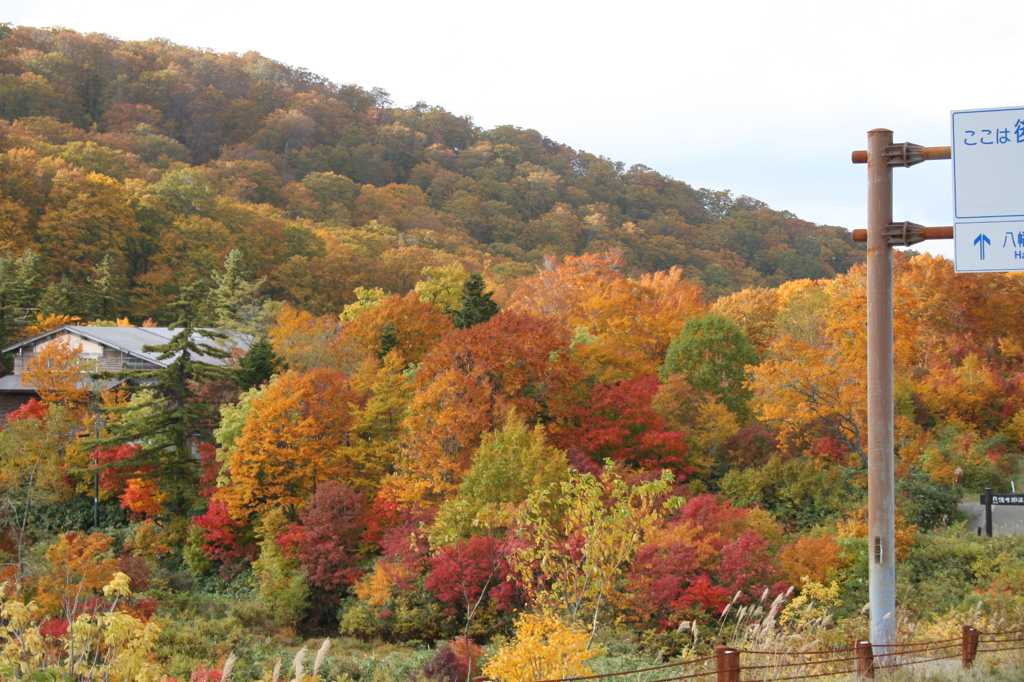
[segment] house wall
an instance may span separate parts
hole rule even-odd
[[[123,360],[121,351],[107,347],[104,347],[102,356],[98,360],[98,371],[120,371],[123,367]]]
[[[123,369],[123,359],[121,351],[112,348],[99,346],[90,342],[90,346],[94,346],[102,351],[84,354],[84,358],[96,361],[96,371],[119,371]],[[35,350],[41,347],[37,345],[36,349],[23,348],[20,353],[14,353],[13,374],[22,374],[26,364],[35,354]],[[86,350],[93,350],[91,347]]]
[[[0,395],[0,424],[3,423],[7,415],[15,410],[23,404],[28,402],[35,395],[20,393],[10,393],[12,394]]]
[[[93,341],[85,339],[75,334],[63,333],[51,339],[36,344],[34,351],[35,353],[52,344],[67,341],[72,347],[76,347],[80,356],[89,359],[97,359],[102,355],[104,349],[102,345]]]
[[[17,352],[13,354],[14,361],[13,368],[13,374],[19,375],[24,371],[25,363],[34,355],[26,349],[22,349],[20,353]]]

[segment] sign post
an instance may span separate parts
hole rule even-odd
[[[993,494],[992,488],[985,488],[985,492],[981,497],[981,502],[984,506],[985,510],[985,532],[988,537],[992,537],[993,531],[992,505],[1005,505],[1024,506],[1024,494]]]
[[[893,144],[893,131],[877,129],[868,132],[868,149],[853,152],[852,161],[868,165],[868,229],[853,231],[853,241],[867,242],[868,494],[870,641],[885,653],[895,642],[894,433],[893,370],[893,246],[910,246],[928,239],[955,239],[956,272],[1024,270],[1024,139],[1024,107],[951,112],[953,144],[949,147],[925,147],[909,143]],[[926,227],[907,222],[894,224],[892,214],[892,166],[908,167],[924,161],[954,158],[954,226]],[[989,491],[987,509],[997,500]],[[991,515],[987,524],[991,535]]]
[[[890,130],[876,129],[868,132],[867,338],[868,506],[870,641],[878,645],[894,645],[896,637],[894,478],[893,319],[893,249],[884,236],[885,227],[892,223],[893,201],[892,169],[884,155],[885,149],[892,146],[893,134]]]
[[[854,241],[867,241],[867,301],[868,521],[870,641],[879,648],[875,655],[888,654],[895,643],[896,633],[894,430],[893,247],[911,245],[927,239],[951,236],[952,230],[927,228],[909,223],[893,223],[892,167],[908,167],[927,160],[949,158],[949,147],[928,148],[908,143],[894,145],[892,130],[876,129],[868,132],[868,150],[853,152],[853,163],[866,163],[868,167],[868,224],[866,230],[854,232]]]

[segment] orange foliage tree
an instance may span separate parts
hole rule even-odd
[[[866,418],[866,387],[865,352],[856,320],[861,308],[854,299],[833,293],[830,306],[830,291],[835,291],[838,284],[801,280],[787,283],[779,288],[779,311],[776,321],[775,337],[769,347],[765,361],[753,368],[748,386],[754,394],[753,406],[760,419],[778,429],[780,443],[792,450],[810,451],[815,438],[829,438],[840,442],[844,448],[865,458]]]
[[[382,357],[396,348],[408,362],[418,363],[431,347],[453,329],[452,320],[437,304],[422,300],[417,292],[409,292],[403,296],[395,295],[387,296],[377,305],[366,309],[344,326],[342,333],[355,341],[358,347],[364,354]]]
[[[299,371],[322,367],[338,368],[343,364],[344,350],[336,344],[339,324],[336,316],[330,315],[319,317],[286,304],[278,315],[269,333],[274,349],[291,369]]]
[[[61,615],[71,624],[85,608],[90,598],[112,579],[117,569],[117,562],[109,553],[114,539],[95,532],[86,536],[69,532],[46,550],[46,557],[52,566],[52,570],[39,579],[37,601],[53,615]]]
[[[415,377],[416,392],[409,407],[397,474],[387,484],[395,498],[406,501],[429,501],[436,503],[453,494],[482,435],[494,429],[511,409],[529,421],[558,423],[566,418],[572,409],[572,393],[579,376],[579,369],[568,353],[569,332],[555,321],[519,312],[502,312],[486,322],[451,334],[425,358]]]
[[[37,314],[36,321],[32,324],[25,328],[23,335],[28,338],[42,334],[65,325],[72,325],[81,320],[78,316],[51,313],[47,315]]]
[[[555,318],[577,330],[574,350],[587,376],[599,382],[610,383],[655,373],[672,341],[688,318],[703,313],[706,308],[700,287],[684,279],[678,268],[641,276],[635,279],[624,277],[622,253],[614,251],[567,258],[559,265],[550,259],[539,274],[522,282],[511,296],[507,308]]]
[[[830,536],[823,535],[815,537],[803,537],[782,548],[779,553],[779,563],[781,571],[788,582],[793,585],[798,586],[808,581],[824,584],[831,580],[838,569],[844,568],[848,561],[843,558],[841,546]]]
[[[227,462],[230,485],[220,489],[216,498],[226,501],[232,518],[243,520],[276,506],[282,506],[294,516],[321,481],[343,477],[347,468],[335,451],[344,443],[351,424],[350,406],[358,400],[344,375],[329,369],[317,369],[304,373],[286,372],[253,399],[249,414]]]

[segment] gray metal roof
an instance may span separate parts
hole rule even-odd
[[[10,353],[26,346],[33,346],[38,342],[46,340],[64,332],[75,334],[105,346],[117,349],[132,356],[146,360],[164,368],[174,359],[157,360],[159,353],[143,350],[144,346],[162,345],[168,342],[180,330],[175,328],[157,327],[110,327],[66,325],[1,349],[0,352]],[[219,345],[229,351],[233,346],[247,351],[250,344],[248,338],[236,332],[225,332],[229,338],[224,340],[211,339],[201,334],[201,329],[195,340],[213,345]],[[201,355],[194,358],[198,361],[215,365],[227,365],[224,360]]]
[[[20,375],[10,375],[8,376],[0,377],[0,393],[36,393],[36,389],[31,386],[26,386],[22,384]]]

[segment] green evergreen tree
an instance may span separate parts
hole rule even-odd
[[[265,337],[261,337],[252,344],[246,354],[241,358],[237,382],[242,391],[261,386],[275,374],[283,369],[283,362],[276,354],[270,341]]]
[[[37,305],[42,287],[42,280],[40,260],[35,251],[27,249],[18,257],[10,253],[0,254],[0,346],[7,345],[20,328],[19,321],[27,319],[26,309],[33,308]]]
[[[689,319],[670,346],[661,370],[662,379],[672,374],[683,374],[691,386],[699,393],[715,396],[732,412],[742,419],[750,417],[749,400],[752,394],[744,385],[746,377],[746,366],[756,364],[756,352],[741,329],[729,319],[719,315],[709,314]]]
[[[59,281],[50,283],[45,289],[39,301],[39,312],[45,316],[52,315],[74,315],[78,313],[78,306],[76,302],[76,292],[74,286],[67,277],[62,277]]]
[[[395,325],[389,322],[383,325],[380,332],[380,337],[376,354],[378,358],[382,360],[391,350],[397,347],[400,342]]]
[[[213,287],[210,293],[204,317],[211,325],[221,329],[239,331],[255,338],[264,334],[267,323],[265,312],[264,299],[258,294],[265,282],[265,278],[251,279],[246,271],[243,261],[244,255],[240,250],[232,249],[224,259],[224,273],[212,272]]]
[[[128,405],[106,409],[117,418],[108,420],[111,434],[92,443],[104,447],[128,443],[141,444],[140,452],[127,464],[149,467],[149,475],[158,480],[161,491],[170,494],[166,508],[173,514],[184,515],[198,495],[199,463],[193,447],[201,440],[210,440],[216,415],[211,407],[198,399],[196,388],[198,384],[230,378],[235,373],[232,368],[211,363],[207,360],[226,360],[232,353],[221,343],[228,338],[224,333],[194,327],[194,321],[198,314],[198,289],[191,287],[186,289],[177,304],[180,315],[173,328],[179,331],[165,343],[143,347],[144,352],[157,353],[158,360],[172,360],[164,369],[134,370],[100,374],[101,378],[113,378],[125,381],[127,390],[136,394]]]
[[[461,308],[453,313],[454,324],[456,328],[468,328],[480,323],[485,322],[498,313],[500,307],[492,300],[493,292],[485,292],[485,283],[481,274],[473,273],[467,279],[463,288],[463,293],[460,299]]]
[[[86,313],[90,317],[100,320],[112,321],[121,313],[125,304],[125,293],[126,286],[123,274],[118,268],[115,257],[108,253],[94,268],[88,279],[88,287],[85,292]]]

